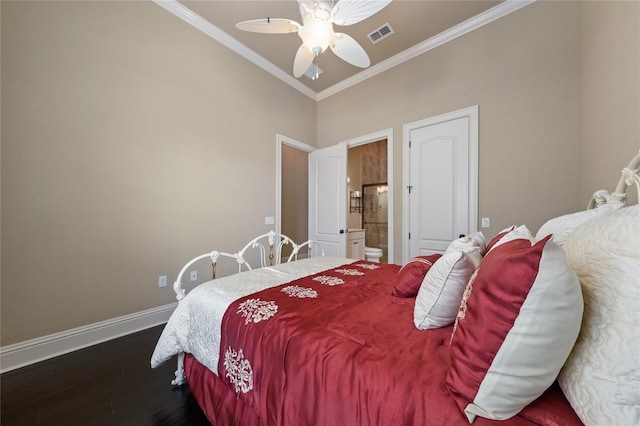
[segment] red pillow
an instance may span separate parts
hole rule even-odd
[[[500,420],[509,419],[538,397],[552,384],[566,360],[578,335],[582,318],[583,302],[580,284],[575,273],[567,264],[564,251],[548,237],[533,245],[527,239],[515,239],[496,246],[486,254],[475,274],[470,279],[463,297],[452,336],[447,386],[457,404],[471,422],[478,416]]]
[[[490,251],[497,242],[502,238],[515,229],[517,228],[514,224],[513,226],[504,229],[492,238],[486,246],[485,253]]]
[[[396,284],[392,293],[393,296],[409,298],[410,297],[416,297],[424,278],[436,260],[442,256],[442,254],[438,253],[426,256],[418,256],[411,259],[399,270]]]

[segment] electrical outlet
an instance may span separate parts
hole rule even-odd
[[[194,270],[190,272],[190,281],[196,281],[197,279],[197,270]]]
[[[489,228],[490,226],[490,218],[488,217],[483,217],[481,220],[481,227],[484,228]]]
[[[160,276],[158,280],[158,285],[160,288],[165,287],[166,287],[167,283],[167,276]]]

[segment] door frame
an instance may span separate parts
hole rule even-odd
[[[340,143],[346,143],[347,149],[361,145],[363,145],[385,139],[387,140],[387,174],[388,196],[388,204],[387,208],[388,220],[388,249],[387,258],[388,263],[395,263],[394,254],[394,218],[393,214],[394,208],[393,161],[393,128],[389,128],[343,141]]]
[[[394,212],[393,157],[394,146],[393,141],[393,128],[389,128],[364,135],[356,137],[340,142],[347,144],[347,149],[361,145],[378,141],[382,139],[387,139],[387,161],[388,203],[388,263],[395,263],[394,254]],[[281,232],[282,202],[282,194],[281,190],[282,180],[282,145],[284,144],[309,153],[318,149],[318,148],[278,133],[276,136],[276,185],[275,228],[276,232]]]
[[[403,127],[403,188],[402,192],[403,212],[402,259],[403,264],[409,260],[409,232],[410,226],[409,219],[410,215],[409,208],[409,192],[408,187],[410,183],[410,151],[409,147],[411,131],[420,128],[466,117],[469,121],[469,205],[469,232],[475,232],[478,227],[478,140],[479,118],[478,105],[469,107],[420,120],[404,124]]]
[[[278,133],[276,136],[276,189],[275,194],[276,194],[275,217],[275,230],[277,233],[281,233],[282,208],[282,145],[286,145],[305,152],[309,153],[316,150],[318,148]],[[296,243],[303,243],[300,241],[296,241]]]

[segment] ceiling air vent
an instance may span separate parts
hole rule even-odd
[[[389,23],[384,24],[384,25],[370,33],[368,36],[372,43],[375,44],[382,40],[383,39],[394,33],[394,32]]]

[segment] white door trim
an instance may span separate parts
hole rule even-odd
[[[394,252],[394,218],[393,214],[394,208],[393,162],[393,128],[389,128],[365,135],[346,140],[340,143],[347,143],[347,148],[350,148],[385,139],[387,140],[387,169],[388,201],[388,263],[395,263]]]
[[[394,213],[393,157],[393,128],[388,128],[364,135],[352,138],[341,142],[346,144],[348,148],[354,147],[377,141],[383,139],[387,139],[387,175],[389,204],[388,205],[388,258],[390,263],[394,262]],[[283,144],[308,152],[315,151],[317,148],[281,134],[276,134],[276,195],[275,220],[276,232],[281,232],[281,207],[282,151]]]
[[[470,107],[428,118],[404,124],[403,127],[403,186],[402,190],[403,208],[402,263],[408,262],[409,252],[409,207],[408,186],[410,182],[410,155],[409,146],[411,131],[420,128],[436,124],[461,118],[468,117],[469,123],[469,194],[470,199],[469,212],[469,233],[477,231],[478,213],[478,133],[479,126],[478,123],[479,116],[478,111],[478,104]]]
[[[281,134],[276,134],[276,189],[275,193],[276,197],[275,214],[275,231],[281,234],[282,199],[281,201],[282,193],[282,145],[286,145],[309,153],[317,149],[317,148]],[[296,241],[297,244],[302,242]]]

